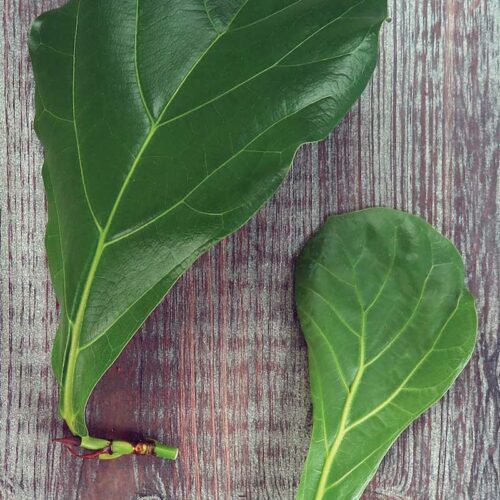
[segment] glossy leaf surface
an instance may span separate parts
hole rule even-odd
[[[464,285],[464,272],[462,260],[453,244],[420,218],[390,209],[370,209],[349,214],[331,217],[306,246],[300,257],[296,272],[296,302],[301,325],[307,341],[313,415],[312,438],[297,497],[303,500],[349,499],[359,498],[383,457],[396,438],[411,422],[445,393],[467,362],[474,348],[476,325],[475,301]]]
[[[36,131],[45,148],[46,164],[44,175],[49,203],[47,246],[52,277],[61,309],[61,318],[53,354],[53,367],[61,387],[61,414],[75,434],[87,435],[83,409],[93,388],[164,294],[199,255],[216,242],[241,226],[274,192],[286,174],[298,145],[325,137],[363,91],[376,63],[379,28],[386,15],[386,0],[72,0],[66,5],[35,20],[29,41],[36,81]]]

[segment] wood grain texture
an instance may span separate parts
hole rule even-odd
[[[304,242],[329,214],[373,206],[390,206],[420,214],[455,242],[466,261],[468,283],[477,299],[480,335],[473,359],[446,397],[410,427],[391,450],[365,494],[365,499],[401,499],[492,500],[500,498],[499,432],[500,414],[499,366],[498,139],[498,6],[492,0],[434,0],[418,2],[391,1],[391,21],[382,31],[380,65],[362,98],[327,141],[300,149],[291,172],[278,194],[244,228],[201,258],[160,305],[97,388],[89,407],[89,423],[95,435],[102,431],[117,437],[152,435],[180,447],[180,459],[174,464],[150,458],[123,459],[108,463],[78,462],[50,442],[64,431],[57,415],[57,389],[48,363],[57,317],[56,305],[48,277],[43,242],[46,213],[41,175],[42,151],[33,131],[33,81],[27,50],[27,34],[32,20],[41,12],[60,4],[61,0],[2,0],[1,63],[0,203],[0,352],[0,499],[253,499],[293,499],[308,445],[310,420],[305,346],[294,314],[292,272],[295,258]]]

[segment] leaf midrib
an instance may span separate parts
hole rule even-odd
[[[361,464],[358,464],[336,481],[328,485],[328,480],[334,460],[345,436],[354,429],[378,413],[392,402],[406,387],[408,383],[425,361],[435,349],[444,331],[457,312],[464,296],[464,292],[459,294],[454,308],[442,326],[434,342],[400,384],[391,394],[370,411],[351,424],[347,425],[353,402],[365,371],[380,355],[367,362],[365,360],[365,339],[367,314],[381,294],[377,293],[377,299],[372,301],[367,309],[362,309],[362,325],[360,336],[359,366],[344,405],[341,417],[335,438],[328,451],[324,465],[322,469],[315,500],[322,500],[326,492],[336,486],[341,482]],[[422,288],[422,294],[425,289],[432,270],[441,265],[450,265],[452,262],[435,263],[431,252],[431,263]],[[421,301],[421,295],[409,318],[399,333],[405,330],[408,325],[413,319]],[[392,442],[392,437],[371,453],[366,460],[387,443]],[[358,300],[361,306],[361,298],[357,286],[354,285]],[[390,266],[392,271],[393,260]]]
[[[187,199],[192,192],[199,188],[202,183],[197,185],[178,202],[157,216],[136,228],[130,230],[108,241],[107,236],[126,189],[141,160],[144,153],[151,141],[158,128],[166,124],[168,122],[162,122],[163,117],[185,82],[200,62],[216,43],[229,29],[228,30],[216,36],[181,82],[174,93],[164,107],[159,117],[151,126],[149,132],[144,141],[124,181],[113,206],[105,226],[100,232],[100,234],[105,233],[103,245],[103,249],[108,245],[116,242],[141,230],[169,212]],[[319,32],[343,17],[349,12],[367,0],[362,0],[350,7],[340,15],[312,33],[301,42],[290,50],[275,63],[252,77],[254,78],[274,67],[312,37],[316,36]],[[274,123],[255,137],[242,149],[223,163],[202,181],[203,182],[219,169],[237,156],[262,135],[281,121],[302,110],[301,108],[295,112]],[[137,80],[139,89],[146,113],[150,116],[150,112],[145,102],[144,95],[140,83],[139,75],[137,73]],[[221,94],[215,97],[214,100],[223,96],[249,81],[249,79]],[[235,16],[229,25],[229,27],[246,3],[245,2]],[[341,57],[352,54],[354,51],[345,54],[338,55]],[[365,39],[363,39],[356,49],[357,49],[364,43]],[[75,28],[75,50],[76,48],[76,34],[77,30]],[[85,187],[85,181],[82,173],[82,180]],[[76,58],[76,49],[74,55],[74,61]],[[73,81],[73,96],[75,90]],[[136,20],[136,30],[138,26],[138,22]],[[168,121],[170,121],[180,117],[175,117]],[[367,33],[372,29],[369,26]],[[202,105],[207,105],[211,100]],[[316,102],[307,104],[310,106]],[[89,200],[89,208],[92,210]],[[187,111],[190,112],[194,111],[194,109]]]
[[[365,368],[365,341],[366,319],[366,313],[363,309],[362,315],[361,328],[359,340],[359,366],[344,405],[336,436],[329,450],[322,470],[318,487],[314,500],[322,500],[328,487],[327,483],[331,468],[339,448],[347,431],[347,423],[354,399],[363,376]],[[362,308],[362,301],[357,287],[355,287],[359,304]]]
[[[369,311],[379,299],[393,269],[394,263],[396,259],[397,249],[396,245],[399,226],[396,226],[394,233],[393,255],[392,259],[381,286],[375,296],[371,301],[367,308],[363,307],[363,302],[357,280],[354,275],[354,281],[353,286],[361,312],[361,329],[359,333],[359,354],[358,369],[348,393],[342,412],[341,417],[334,440],[327,453],[326,459],[323,467],[321,473],[317,491],[315,496],[315,500],[322,500],[326,492],[334,486],[328,484],[328,479],[335,457],[346,434],[351,430],[352,426],[347,425],[353,402],[367,366],[366,359],[366,346],[365,342],[366,332],[367,316]],[[351,266],[354,274],[364,252],[366,247],[365,243],[360,253],[353,264],[351,261]],[[346,251],[346,255],[350,258],[342,238],[340,241],[343,247]],[[332,276],[337,277],[333,272],[329,272]],[[323,269],[327,269],[325,265]]]
[[[143,229],[166,215],[175,208],[183,204],[194,211],[199,211],[186,203],[186,200],[192,192],[200,186],[198,185],[186,196],[174,205],[170,207],[167,211],[163,212],[151,220],[135,229],[124,234],[111,239],[104,243],[103,249],[120,241]],[[306,108],[331,97],[327,96],[311,103],[279,120],[255,137],[248,143],[249,145],[256,141],[260,136],[268,132],[269,130],[283,121],[300,112]],[[86,344],[79,347],[79,351],[82,351],[89,347],[105,334],[129,309],[127,309],[117,318],[113,324],[109,326],[105,332],[97,336]],[[217,170],[221,168],[234,158],[233,156],[220,165]],[[213,213],[207,215],[220,216],[228,212],[222,213]],[[235,155],[239,154],[244,151],[248,151],[246,147],[245,147]],[[164,276],[158,280],[158,282],[165,277]],[[137,303],[135,301],[131,307]],[[211,175],[215,174],[214,170]],[[144,293],[148,293],[149,289]],[[142,296],[137,301],[141,300]],[[156,282],[153,287],[157,284]]]
[[[107,237],[115,215],[117,211],[124,193],[142,157],[157,129],[164,114],[186,80],[205,55],[222,35],[217,35],[186,75],[165,106],[158,119],[151,125],[148,133],[124,181],[116,199],[104,228],[102,228],[94,214],[87,192],[78,140],[75,110],[75,89],[76,53],[79,17],[81,0],[78,0],[77,14],[75,20],[75,31],[73,47],[73,63],[72,94],[73,118],[82,182],[90,212],[99,232],[99,237],[97,245],[85,283],[74,323],[70,321],[70,332],[71,340],[66,367],[64,371],[63,392],[63,403],[62,412],[71,430],[75,433],[74,424],[75,413],[73,409],[73,396],[74,376],[79,350],[80,338],[83,321],[92,285],[104,250]],[[141,86],[138,71],[136,75],[139,89],[147,115],[150,116],[149,109],[146,104]],[[136,19],[136,27],[135,40],[137,44],[138,19]],[[135,57],[135,65],[137,71],[137,58]]]
[[[159,128],[217,100],[265,73],[279,64],[301,46],[324,29],[343,18],[349,12],[363,4],[367,0],[360,0],[335,18],[313,32],[278,59],[276,62],[260,71],[251,77],[203,103],[162,123],[163,117],[191,74],[206,55],[218,41],[222,37],[229,32],[231,25],[247,2],[244,3],[235,15],[224,32],[219,33],[200,56],[179,84],[176,90],[165,105],[157,120],[151,123],[150,129],[136,157],[133,162],[121,187],[104,228],[103,229],[94,214],[87,192],[79,146],[77,138],[78,152],[82,182],[91,214],[100,232],[108,232],[124,193],[141,160],[143,155],[154,135]],[[137,43],[138,17],[137,17],[135,31],[135,56],[134,61],[138,88],[145,111],[149,118],[153,118],[145,100],[138,71],[137,52]],[[76,63],[76,38],[78,29],[78,15],[77,13],[73,59],[73,82],[72,86],[73,102],[73,110],[75,110],[75,80],[74,76]],[[364,38],[354,50],[337,57],[344,57],[353,54],[365,41],[373,26],[372,24],[367,30]],[[77,130],[75,113],[73,112],[75,135]],[[137,0],[137,16],[138,12],[139,0]],[[79,0],[78,7],[79,13],[80,4]],[[131,232],[137,232],[137,228]]]
[[[406,388],[406,385],[432,352],[434,352],[435,348],[447,326],[457,312],[464,296],[463,291],[459,296],[454,309],[441,328],[439,333],[434,342],[405,378],[401,384],[387,398],[365,415],[346,427],[345,427],[342,438],[348,433],[375,415],[390,404],[395,404],[391,402]],[[322,492],[322,496],[328,491],[339,484],[356,469],[360,465],[385,445],[392,442],[393,438],[399,434],[399,430],[366,457],[363,461],[357,464],[348,471],[340,478],[326,487]],[[321,500],[323,496],[315,498]],[[367,368],[366,364],[363,368]],[[330,470],[327,471],[329,475]]]

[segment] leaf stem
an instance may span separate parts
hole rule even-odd
[[[151,455],[170,460],[176,460],[178,453],[178,448],[169,447],[155,440],[149,440],[133,442],[122,440],[111,440],[86,436],[82,438],[74,436],[63,438],[58,438],[53,441],[63,444],[73,456],[87,460],[97,458],[103,460],[109,460],[119,458],[126,455]],[[89,451],[85,453],[79,453],[76,449],[78,448]]]

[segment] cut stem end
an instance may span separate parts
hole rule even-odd
[[[169,447],[155,440],[148,439],[144,441],[132,442],[121,440],[110,440],[86,436],[82,438],[74,435],[69,437],[57,438],[53,441],[63,444],[73,456],[84,459],[94,459],[109,460],[118,458],[127,455],[151,455],[170,460],[176,460],[178,453],[178,448]],[[89,451],[80,454],[77,449]]]

